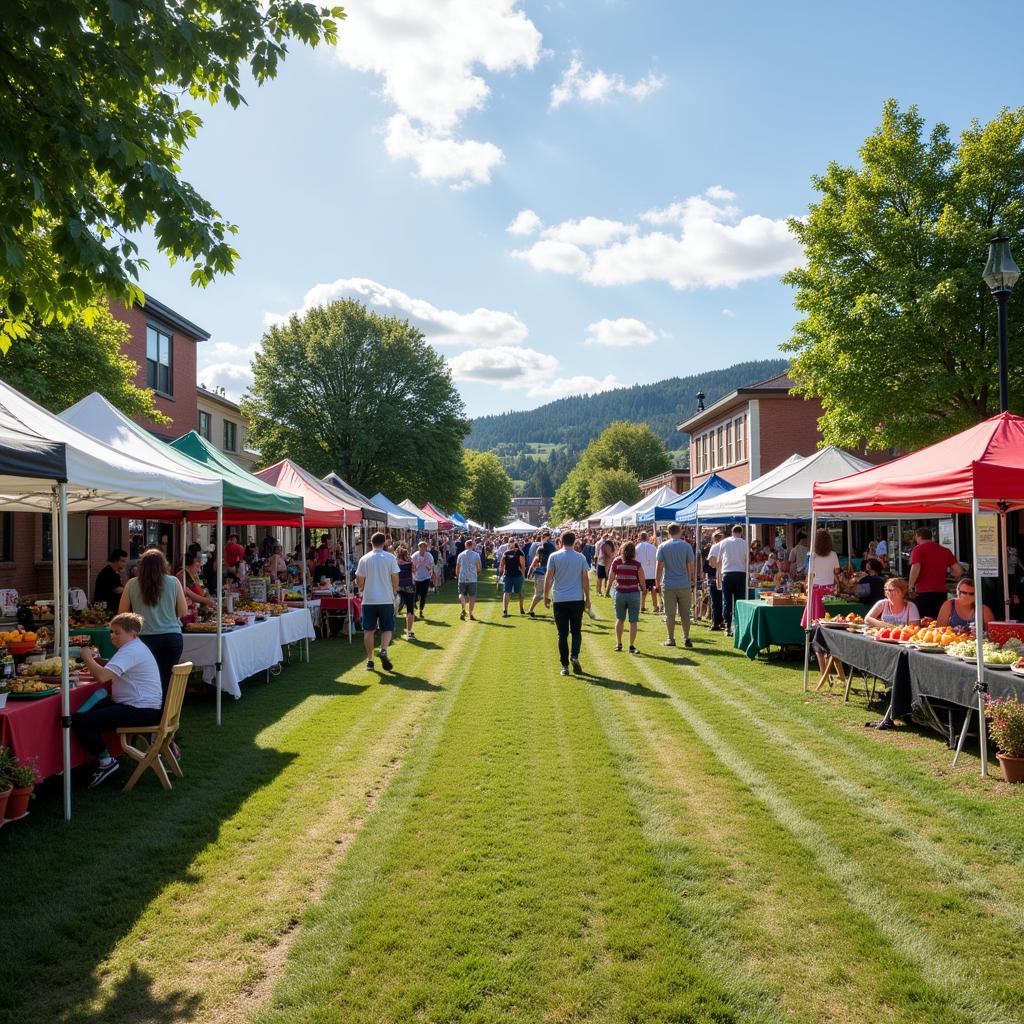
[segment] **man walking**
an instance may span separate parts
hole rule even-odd
[[[963,575],[963,569],[951,550],[934,541],[932,531],[928,528],[919,528],[915,535],[915,545],[910,554],[909,594],[922,617],[936,618],[942,605],[947,599],[947,570],[955,580]]]
[[[420,540],[418,546],[418,550],[412,557],[413,576],[418,608],[418,616],[420,620],[424,619],[426,599],[432,583],[434,572],[434,560],[428,549],[426,540]]]
[[[583,671],[579,661],[582,633],[582,618],[584,611],[590,608],[589,572],[586,559],[582,553],[574,550],[576,535],[568,530],[561,535],[561,549],[550,556],[544,578],[544,607],[552,606],[558,637],[558,647],[561,665],[560,675],[568,677],[570,660],[575,674],[581,675]],[[569,638],[570,632],[572,638],[570,651]]]
[[[658,583],[656,579],[657,565],[657,549],[654,544],[650,543],[646,532],[641,532],[635,548],[636,559],[641,563],[645,579],[645,586],[641,599],[641,611],[646,613],[647,594],[651,593],[653,614],[658,614],[659,610],[658,591]]]
[[[529,565],[528,575],[534,580],[535,588],[528,615],[535,618],[535,609],[542,599],[544,592],[543,584],[547,566],[551,556],[555,551],[555,547],[551,540],[551,534],[549,530],[545,530],[540,536],[540,543],[534,546],[533,553],[533,558]]]
[[[689,636],[691,620],[692,594],[692,583],[695,567],[695,556],[692,546],[680,537],[681,527],[677,522],[669,526],[669,540],[658,547],[656,553],[657,570],[656,575],[658,585],[664,596],[664,604],[666,615],[667,638],[661,646],[675,647],[675,618],[678,611],[682,629],[685,648],[692,648],[693,644]]]
[[[611,562],[615,554],[615,545],[606,534],[598,541],[596,559],[596,583],[598,596],[602,596],[605,587]],[[608,589],[608,596],[612,596],[609,584]]]
[[[476,550],[472,539],[467,539],[463,551],[458,555],[456,564],[458,580],[459,599],[461,607],[460,620],[465,620],[468,602],[469,620],[475,621],[474,613],[477,594],[478,577],[482,566],[479,554]]]
[[[737,525],[733,527],[731,536],[721,542],[718,557],[722,586],[723,615],[727,636],[733,636],[733,618],[736,601],[746,597],[747,581],[747,545],[742,526]]]
[[[357,585],[362,597],[362,627],[367,658],[366,669],[371,672],[374,668],[374,636],[377,629],[381,631],[380,660],[383,668],[390,671],[393,667],[387,652],[393,635],[395,619],[395,598],[399,589],[399,566],[395,555],[385,550],[385,534],[376,531],[371,537],[371,551],[361,557],[356,568]]]
[[[724,627],[722,593],[719,581],[719,560],[721,548],[721,544],[724,539],[724,533],[720,530],[716,530],[712,537],[712,544],[708,552],[707,563],[709,570],[707,574],[712,610],[712,631],[722,631]]]

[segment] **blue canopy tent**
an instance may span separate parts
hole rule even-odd
[[[469,525],[467,520],[458,512],[453,512],[450,517],[455,529],[461,532],[469,532]]]
[[[671,521],[687,523],[695,523],[697,518],[696,513],[697,505],[700,501],[708,500],[733,489],[735,486],[713,472],[707,479],[683,494],[675,501],[666,506],[661,506],[652,510],[652,521]]]

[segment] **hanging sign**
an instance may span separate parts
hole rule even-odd
[[[984,577],[997,577],[999,573],[999,540],[998,515],[993,512],[982,512],[977,514],[976,540],[974,556],[979,576]]]
[[[955,546],[954,535],[954,523],[952,518],[946,518],[938,520],[938,542],[949,549],[953,550]]]

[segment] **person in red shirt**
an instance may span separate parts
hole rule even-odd
[[[926,527],[916,530],[916,543],[911,553],[909,578],[910,594],[922,617],[936,618],[947,597],[947,569],[955,580],[963,575],[963,570],[952,551],[933,540],[931,530]]]
[[[228,536],[228,541],[225,546],[225,564],[228,570],[237,570],[239,563],[243,560],[245,552],[244,548],[238,541],[238,535],[233,533]]]

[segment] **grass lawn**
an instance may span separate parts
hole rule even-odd
[[[975,755],[953,770],[943,741],[924,731],[866,732],[863,700],[803,693],[798,665],[752,663],[700,626],[695,651],[662,648],[663,626],[653,615],[642,619],[639,657],[614,652],[608,600],[598,601],[599,623],[584,622],[583,677],[560,678],[551,616],[505,619],[485,582],[479,623],[460,622],[450,593],[431,607],[415,642],[394,645],[395,673],[366,673],[359,644],[316,642],[311,665],[293,664],[269,684],[255,683],[214,727],[211,700],[187,705],[185,778],[167,795],[151,777],[132,794],[77,789],[75,821],[65,826],[57,786],[42,791],[27,821],[0,831],[7,886],[0,910],[0,1022],[96,1022],[496,1022],[1024,1022],[1024,790],[979,778]]]

